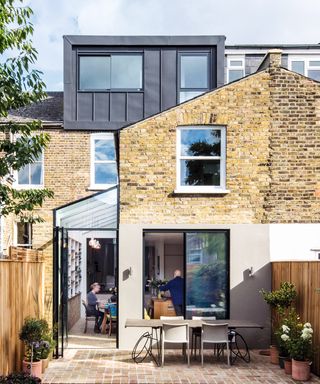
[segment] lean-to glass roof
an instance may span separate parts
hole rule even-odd
[[[107,190],[79,200],[59,208],[55,209],[56,217],[56,226],[72,229],[117,229],[117,216],[118,212],[117,205],[117,185]]]

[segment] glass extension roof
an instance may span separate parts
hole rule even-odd
[[[117,229],[117,220],[118,210],[117,205],[118,193],[117,195],[118,187],[116,186],[105,191],[97,193],[64,206],[55,209],[56,217],[56,226],[72,229]]]

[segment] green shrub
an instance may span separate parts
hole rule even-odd
[[[0,384],[41,384],[41,379],[38,378],[30,375],[26,373],[13,373],[6,376],[0,376]]]

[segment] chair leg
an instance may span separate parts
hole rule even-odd
[[[192,330],[191,339],[191,356],[195,355],[194,354],[194,348],[193,350],[194,346],[194,334]]]
[[[85,324],[84,333],[88,332],[87,331],[87,318],[85,318]]]
[[[161,367],[165,366],[164,365],[164,343],[163,336],[162,334],[161,347]]]
[[[226,343],[227,347],[227,358],[228,366],[230,366],[230,355],[229,346],[229,342]]]
[[[190,367],[190,350],[189,341],[187,344],[187,353],[188,367]]]
[[[203,346],[203,342],[201,339],[201,364],[203,368],[204,362],[204,351]]]

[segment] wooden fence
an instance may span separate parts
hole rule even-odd
[[[312,368],[313,372],[320,375],[320,302],[320,261],[312,261],[308,262],[272,262],[272,285],[273,289],[278,289],[281,282],[287,281],[295,284],[298,294],[296,302],[296,308],[303,321],[307,321],[312,324],[314,332],[314,345],[317,349],[314,358]]]
[[[35,262],[19,261],[4,259],[0,259],[0,375],[20,370],[23,357],[23,345],[19,338],[19,331],[26,317],[30,316],[39,318],[43,316],[43,291],[44,269],[42,262]]]

